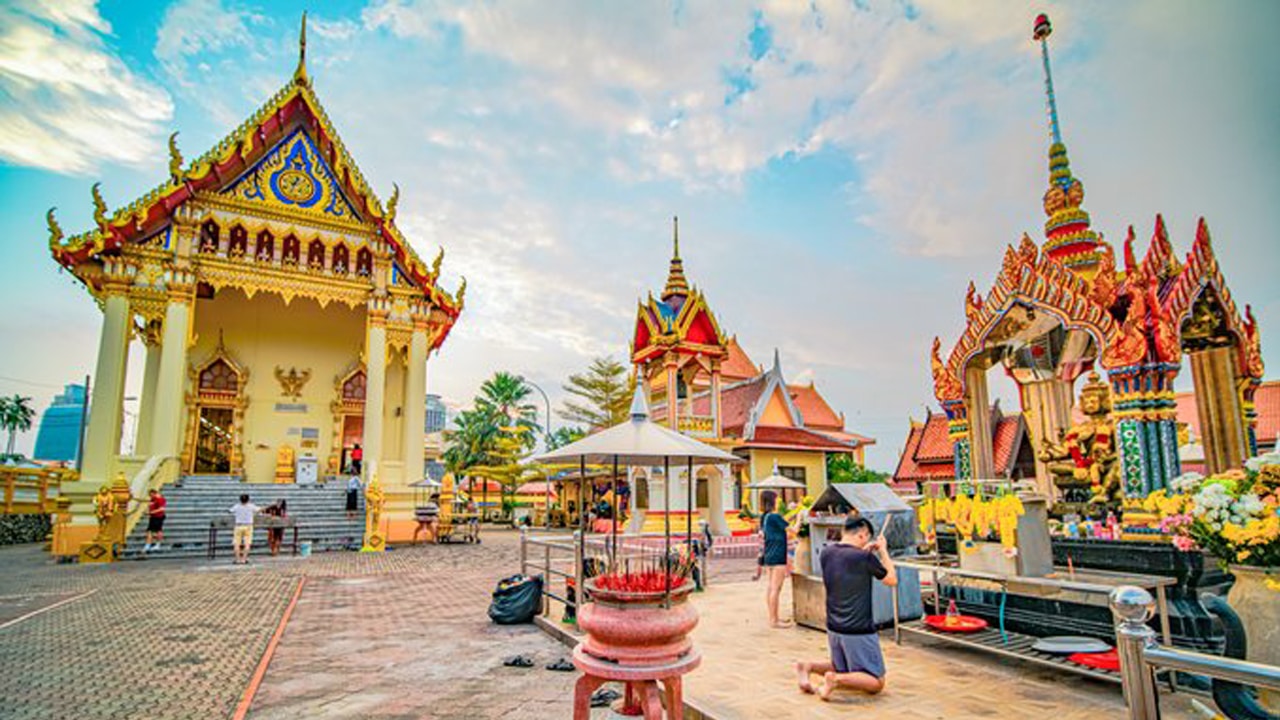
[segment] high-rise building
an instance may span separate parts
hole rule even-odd
[[[436,433],[444,430],[447,423],[447,409],[442,400],[440,395],[434,394],[426,394],[426,401],[425,426],[425,433]]]
[[[56,396],[50,406],[44,413],[40,422],[34,450],[34,458],[40,460],[74,462],[77,457],[81,435],[83,411],[86,399],[85,386],[78,384],[70,384],[65,386],[64,392]]]

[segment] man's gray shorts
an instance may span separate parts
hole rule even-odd
[[[832,663],[836,673],[863,672],[878,678],[885,677],[885,667],[878,634],[874,633],[851,635],[828,631],[828,640]]]

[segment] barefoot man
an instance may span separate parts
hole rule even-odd
[[[871,522],[863,517],[851,517],[845,521],[841,541],[824,548],[820,561],[826,593],[826,619],[830,660],[818,662],[798,661],[795,666],[800,689],[807,693],[817,693],[822,700],[828,700],[837,687],[850,688],[877,695],[884,687],[886,671],[872,612],[872,595],[873,577],[888,586],[897,585],[897,576],[883,534],[874,540]],[[811,681],[812,674],[823,675],[823,681],[815,688]]]

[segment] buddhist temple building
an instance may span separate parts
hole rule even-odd
[[[958,478],[990,478],[997,475],[995,432],[988,401],[987,372],[997,367],[1015,380],[1036,460],[1036,483],[1050,497],[1059,494],[1058,479],[1084,474],[1108,479],[1124,497],[1141,497],[1164,486],[1181,472],[1178,450],[1178,406],[1173,380],[1189,366],[1208,472],[1237,468],[1259,448],[1259,418],[1255,400],[1264,376],[1259,332],[1250,307],[1239,307],[1215,255],[1207,222],[1201,218],[1186,255],[1177,256],[1161,216],[1156,217],[1145,253],[1140,253],[1132,226],[1121,248],[1114,248],[1095,232],[1084,206],[1084,185],[1069,164],[1050,72],[1048,38],[1053,28],[1043,14],[1036,21],[1032,38],[1041,46],[1049,124],[1049,186],[1042,199],[1046,218],[1042,244],[1025,235],[1007,249],[992,287],[984,294],[971,282],[964,306],[964,328],[948,352],[936,338],[931,357],[935,395],[944,410]],[[1089,426],[1078,426],[1072,421],[1076,390],[1089,394]],[[1075,380],[1090,372],[1099,376],[1077,388]]]
[[[747,526],[738,519],[746,486],[770,475],[776,465],[780,474],[804,485],[807,493],[816,496],[827,486],[826,458],[830,454],[846,454],[862,465],[866,448],[874,439],[846,430],[844,415],[835,412],[813,383],[790,384],[785,377],[777,350],[770,367],[757,366],[733,337],[723,332],[704,295],[687,280],[680,255],[678,224],[676,220],[667,281],[659,297],[650,296],[639,304],[632,339],[631,360],[649,390],[650,415],[655,421],[738,455],[746,462],[738,468],[708,466],[697,469],[693,511],[707,521],[713,533],[746,532]],[[632,529],[659,530],[664,523],[668,501],[674,527],[684,528],[685,515],[689,512],[687,470],[672,468],[669,500],[662,497],[661,467],[632,472]]]
[[[429,263],[423,262],[396,224],[397,187],[384,205],[350,156],[320,102],[307,68],[304,16],[296,68],[283,87],[212,149],[190,161],[183,160],[175,135],[169,141],[169,175],[145,196],[111,211],[94,185],[95,226],[68,238],[48,211],[52,258],[75,277],[104,313],[80,481],[66,488],[72,500],[72,523],[61,528],[57,543],[64,551],[84,541],[93,530],[91,499],[96,489],[123,474],[137,497],[149,487],[193,474],[251,483],[294,482],[352,472],[379,479],[385,491],[388,540],[408,539],[412,532],[411,483],[423,478],[426,381],[429,355],[440,348],[463,309],[465,283],[452,293],[438,285],[444,249]],[[121,455],[121,423],[126,373],[140,371],[142,381],[135,453]],[[127,368],[128,346],[135,338],[145,346],[145,367]],[[364,462],[351,462],[359,444]]]
[[[930,411],[923,422],[911,421],[909,432],[893,476],[893,486],[895,491],[905,495],[914,495],[924,492],[924,483],[957,480],[955,448],[949,434],[949,423],[945,414]],[[990,409],[991,417],[993,456],[993,478],[1017,481],[1035,478],[1035,457],[1025,419],[1020,413],[1004,414],[996,402]]]

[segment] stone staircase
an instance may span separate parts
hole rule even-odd
[[[362,542],[364,522],[362,498],[359,515],[348,521],[345,509],[345,479],[334,479],[315,485],[272,484],[244,483],[241,478],[222,475],[191,475],[163,490],[168,502],[163,544],[160,551],[145,554],[157,558],[202,557],[207,556],[210,521],[226,516],[241,494],[249,494],[253,503],[263,507],[283,498],[287,502],[288,512],[298,522],[298,543],[310,541],[314,552],[358,546]],[[129,559],[142,557],[147,522],[144,516],[129,536],[124,556]],[[230,557],[232,550],[232,531],[220,529],[217,538],[218,557]],[[268,553],[265,528],[255,528],[252,549],[253,555]],[[282,553],[291,552],[286,545],[292,541],[292,529],[286,529]]]

